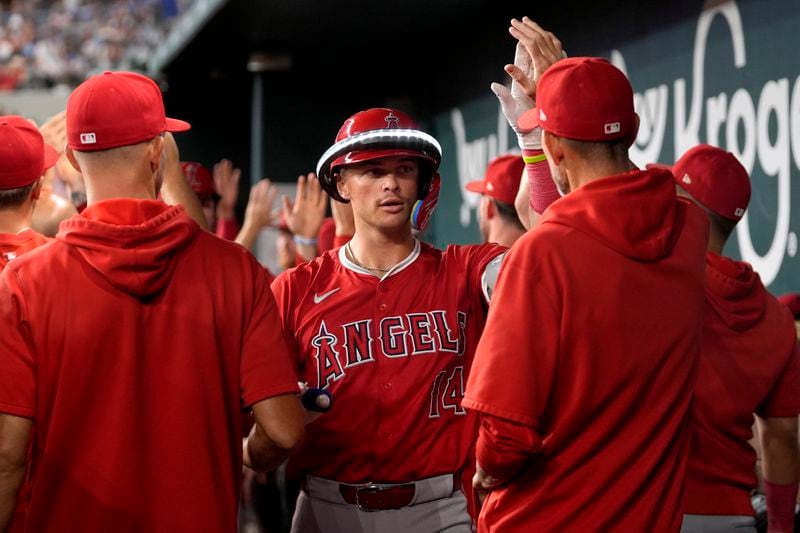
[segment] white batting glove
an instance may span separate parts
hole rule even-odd
[[[527,111],[535,107],[535,103],[524,91],[516,79],[512,78],[511,90],[499,83],[491,83],[491,89],[499,100],[503,113],[512,129],[517,133],[519,147],[528,150],[541,150],[541,129],[537,127],[533,130],[524,131],[519,128],[518,123],[520,117]],[[531,81],[534,75],[534,70],[530,55],[521,43],[517,43],[514,62],[515,67]]]

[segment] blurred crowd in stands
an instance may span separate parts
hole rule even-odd
[[[188,9],[193,0],[11,0],[0,2],[0,91],[24,88],[48,88],[63,84],[71,86],[81,82],[87,75],[106,70],[144,70],[153,49],[164,40],[176,18]]]

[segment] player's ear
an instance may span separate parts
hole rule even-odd
[[[41,192],[44,179],[43,177],[40,177],[34,185],[31,191],[31,198],[34,200],[39,200]]]
[[[632,146],[635,141],[637,137],[640,124],[640,118],[638,114],[634,113],[635,119],[635,123],[633,131],[629,135],[627,139],[628,147]]]
[[[79,172],[83,172],[82,171],[73,151],[68,145],[65,149],[65,153],[68,160],[74,169]]]
[[[548,160],[553,164],[559,166],[564,157],[563,145],[559,137],[545,130],[542,133],[542,140],[543,148]]]
[[[164,147],[164,138],[159,135],[150,142],[148,149],[148,157],[150,161],[151,171],[156,172],[160,167],[162,162],[161,158]]]
[[[333,176],[336,184],[337,190],[340,196],[346,200],[350,200],[349,189],[346,179],[341,173],[337,172]]]
[[[494,200],[488,196],[484,196],[486,205],[485,210],[486,219],[489,220],[495,217],[496,213],[496,206]]]

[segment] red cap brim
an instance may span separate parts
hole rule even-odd
[[[187,122],[177,119],[170,118],[166,118],[166,131],[173,132],[179,132],[186,131],[191,129],[191,125]]]
[[[650,163],[646,165],[646,169],[649,170],[653,169],[662,170],[672,171],[672,167],[669,165],[658,163]]]
[[[59,158],[60,154],[52,147],[46,143],[44,143],[44,165],[43,170],[46,170],[54,166]]]
[[[478,180],[469,182],[465,185],[465,189],[469,191],[481,194],[485,194],[485,185],[484,180]]]
[[[536,107],[526,112],[519,118],[518,123],[518,127],[523,131],[530,131],[539,126],[539,114],[538,109]]]

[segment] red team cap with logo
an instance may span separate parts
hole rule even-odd
[[[547,69],[539,81],[536,97],[537,106],[521,116],[518,124],[521,130],[531,130],[538,126],[552,134],[571,139],[596,142],[609,141],[629,137],[632,144],[637,130],[637,120],[633,102],[633,90],[625,74],[604,59],[589,57],[575,57],[560,60]]]
[[[208,168],[197,162],[181,162],[181,167],[187,182],[198,197],[202,198],[207,197],[217,196],[217,192],[211,171]]]
[[[694,147],[686,152],[672,167],[672,173],[677,184],[691,195],[695,200],[714,213],[729,220],[738,221],[744,214],[751,196],[751,185],[747,171],[732,153],[713,146],[703,144]]]
[[[80,151],[96,151],[131,145],[150,140],[166,131],[177,132],[190,130],[190,123],[166,117],[161,91],[154,81],[140,74],[129,72],[107,72],[90,78],[77,87],[70,96],[67,103],[66,115],[68,147]]]
[[[46,170],[54,165],[59,157],[57,152],[45,142],[37,127],[25,118],[13,115],[0,116],[0,190],[14,189],[28,186],[40,178]]]
[[[513,205],[518,191],[525,164],[520,155],[509,154],[500,156],[490,162],[483,180],[478,180],[467,183],[465,187],[469,191],[483,194],[506,204]]]

